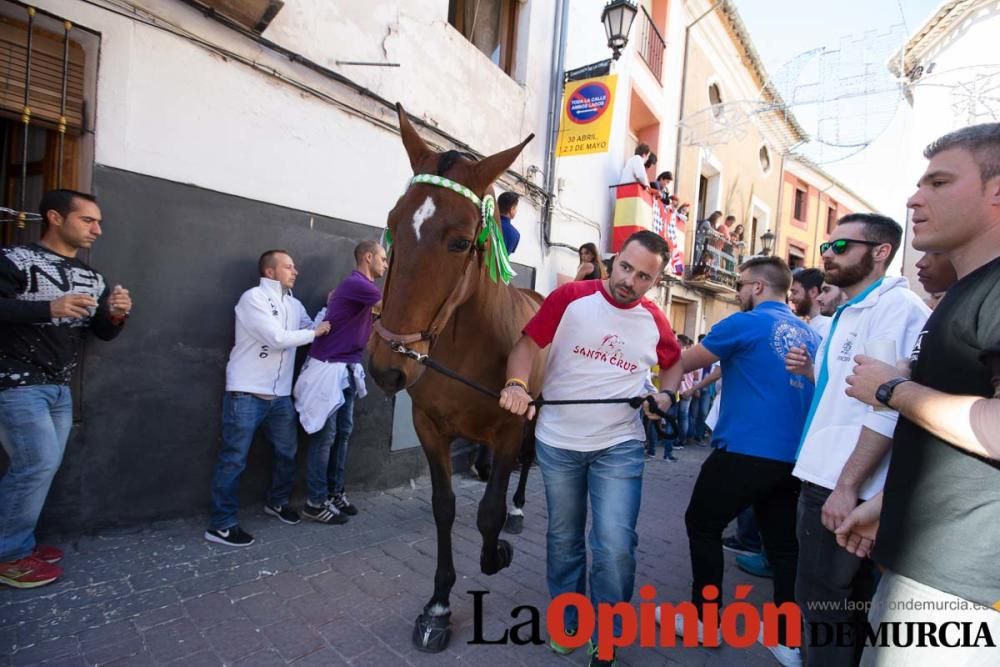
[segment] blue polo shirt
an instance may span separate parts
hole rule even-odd
[[[793,463],[814,393],[813,381],[785,370],[785,357],[791,349],[804,344],[813,357],[820,341],[808,325],[794,315],[787,305],[777,302],[763,302],[751,311],[734,314],[716,324],[701,344],[721,360],[723,387],[719,420],[712,436],[713,446],[736,453]]]

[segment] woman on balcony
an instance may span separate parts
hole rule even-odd
[[[741,263],[746,253],[746,244],[744,240],[745,233],[743,224],[738,224],[733,230],[730,236],[730,240],[733,247],[733,254],[737,261],[737,263]]]

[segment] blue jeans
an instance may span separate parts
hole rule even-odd
[[[688,437],[700,441],[705,439],[707,428],[705,421],[711,409],[714,395],[708,387],[701,389],[698,399],[691,404],[691,417],[688,430]]]
[[[309,445],[307,475],[308,502],[316,507],[326,502],[330,493],[337,494],[344,492],[345,467],[349,437],[353,430],[353,409],[356,395],[353,377],[349,374],[351,385],[344,389],[344,403],[333,413],[329,416],[323,428],[309,436]]]
[[[655,449],[657,444],[663,444],[664,448],[664,458],[670,457],[672,450],[672,441],[668,438],[661,438],[657,426],[657,422],[649,419],[644,415],[642,416],[644,428],[646,435],[646,451],[651,455],[655,456]]]
[[[0,390],[0,442],[10,459],[10,467],[0,480],[0,562],[10,562],[30,555],[36,547],[34,532],[53,479],[60,466],[72,423],[72,404],[69,387],[65,385],[33,385]]]
[[[673,407],[675,418],[678,424],[678,432],[676,435],[674,444],[683,446],[687,435],[689,431],[690,413],[692,398],[681,398],[680,403]]]
[[[748,506],[736,517],[737,525],[737,531],[736,536],[739,542],[744,546],[754,550],[762,550],[762,541],[753,511],[752,506]]]
[[[277,397],[271,400],[262,399],[244,392],[226,392],[223,401],[222,447],[213,474],[211,493],[211,529],[225,530],[237,525],[239,478],[246,466],[248,454],[257,429],[263,425],[273,449],[272,479],[266,502],[273,506],[283,506],[289,502],[295,471],[295,457],[297,449],[297,416],[290,396]]]
[[[586,547],[584,541],[588,496],[593,512],[593,521],[589,537],[592,559],[590,578],[590,598],[592,605],[631,601],[636,569],[635,551],[638,539],[635,528],[641,499],[644,450],[642,441],[631,440],[598,451],[581,452],[549,446],[540,441],[536,443],[536,458],[543,477],[548,511],[546,566],[549,592],[552,597],[569,591],[586,595]],[[568,607],[564,619],[564,627],[571,630],[579,626],[575,607]],[[620,621],[614,621],[614,634],[620,637]],[[597,627],[592,638],[597,641]]]

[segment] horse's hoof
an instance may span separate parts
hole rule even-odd
[[[508,514],[503,531],[512,534],[521,534],[523,530],[524,519],[523,515]]]
[[[500,539],[497,548],[492,558],[487,558],[487,554],[483,552],[481,558],[481,571],[485,574],[492,575],[509,566],[513,559],[514,550],[511,544],[505,540]]]
[[[413,644],[420,651],[431,653],[439,653],[447,648],[450,638],[450,613],[438,616],[434,616],[424,612],[415,621],[412,637]]]

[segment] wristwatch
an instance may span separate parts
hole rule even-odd
[[[671,407],[677,405],[680,401],[680,392],[678,391],[670,392],[672,391],[661,391],[660,393],[665,394],[670,397],[671,401]]]
[[[878,401],[887,407],[891,407],[889,403],[893,395],[895,388],[900,384],[910,381],[912,380],[910,378],[900,377],[896,377],[879,386],[876,392],[875,396]]]

